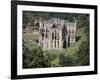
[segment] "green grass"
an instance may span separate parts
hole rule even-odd
[[[39,34],[29,33],[23,33],[23,39],[28,40],[35,40],[39,39]]]

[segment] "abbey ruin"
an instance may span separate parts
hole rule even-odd
[[[70,46],[71,43],[75,43],[76,39],[75,34],[76,36],[76,19],[74,22],[70,22],[67,20],[62,19],[58,18],[52,18],[47,20],[43,19],[39,18],[41,19],[34,19],[33,22],[29,23],[28,24],[26,28],[26,31],[38,33],[39,35],[38,44],[43,46],[43,50],[53,50],[51,49],[61,50]]]

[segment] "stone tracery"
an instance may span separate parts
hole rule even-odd
[[[38,32],[40,36],[38,41],[40,42],[38,44],[43,46],[43,50],[53,50],[51,49],[61,50],[70,46],[71,43],[75,43],[76,39],[75,34],[76,36],[76,20],[73,22],[68,22],[68,20],[66,20],[58,18],[52,18],[47,20],[43,19],[39,18],[41,19],[34,19],[32,25],[29,23],[28,24],[28,29],[26,26],[26,30],[29,30],[29,32],[32,32],[32,29],[34,33],[36,30],[37,34]]]
[[[40,24],[42,24],[39,29],[40,32],[41,30],[43,34],[44,32],[44,36],[42,36],[41,32],[40,34],[43,38],[44,37],[42,40],[40,36],[39,40],[39,43],[40,45],[43,44],[43,50],[48,50],[57,49],[62,50],[60,49],[66,48],[70,46],[69,44],[74,43],[75,43],[75,36],[76,32],[75,34],[76,28],[76,21],[74,22],[69,22],[62,19],[52,18],[51,20],[45,21],[45,19],[42,23],[40,20]]]

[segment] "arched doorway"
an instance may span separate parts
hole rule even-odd
[[[64,40],[63,43],[63,48],[66,48],[66,40]]]

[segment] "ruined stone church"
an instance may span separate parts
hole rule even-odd
[[[41,19],[37,20],[34,20],[35,26],[33,30],[38,32],[40,36],[38,42],[39,40],[38,44],[43,46],[43,50],[54,50],[52,49],[57,50],[61,50],[65,48],[70,47],[71,42],[72,43],[75,43],[76,39],[75,34],[76,36],[76,19],[74,22],[70,22],[67,20],[62,19],[58,18],[50,18],[52,19],[45,20]]]

